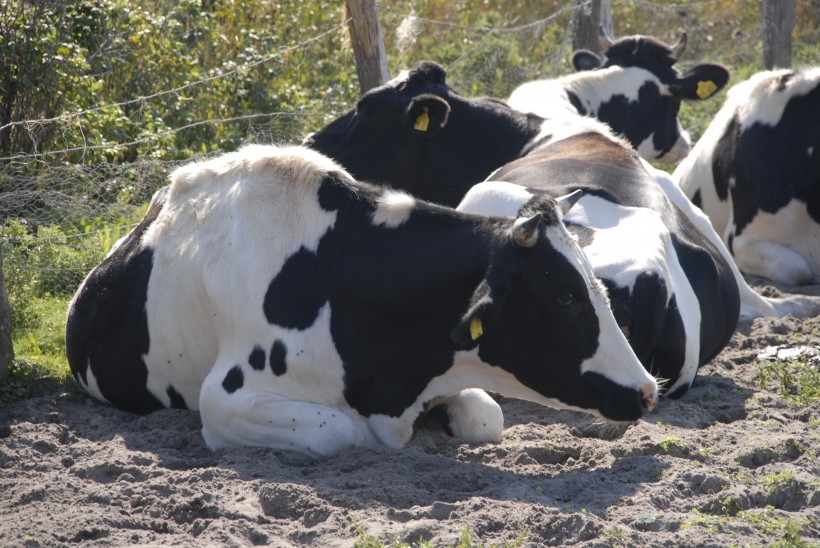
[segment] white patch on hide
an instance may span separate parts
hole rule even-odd
[[[386,190],[377,201],[377,207],[372,216],[372,224],[377,226],[382,225],[389,228],[395,228],[405,223],[410,217],[416,205],[416,199],[404,192],[392,190]]]

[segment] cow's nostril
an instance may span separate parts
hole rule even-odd
[[[641,397],[643,406],[646,410],[647,413],[653,410],[656,406],[658,397],[657,386],[655,383],[650,383],[640,388]]]

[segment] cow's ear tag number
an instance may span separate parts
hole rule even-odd
[[[698,82],[696,93],[701,99],[706,99],[714,93],[717,88],[716,84],[713,82],[708,80]]]
[[[477,340],[483,333],[483,326],[481,320],[478,318],[473,318],[470,324],[470,334],[473,341]]]
[[[428,116],[429,108],[425,105],[421,114],[417,118],[414,124],[414,129],[423,132],[428,130],[429,120],[429,114]]]

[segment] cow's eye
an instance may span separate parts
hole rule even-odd
[[[575,302],[575,296],[571,291],[566,293],[558,296],[555,301],[557,305],[567,308],[571,307]]]

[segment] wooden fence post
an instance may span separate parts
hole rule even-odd
[[[348,26],[352,46],[354,51],[356,66],[362,94],[370,89],[381,85],[390,79],[389,69],[378,18],[375,0],[346,0],[346,16],[350,19]]]
[[[602,53],[598,38],[598,28],[601,24],[609,37],[613,37],[612,26],[611,4],[610,0],[575,0],[571,25],[573,37],[573,50],[586,49],[598,54]]]
[[[3,265],[3,244],[0,240],[0,380],[9,375],[9,366],[14,356],[11,334],[11,321],[10,306],[4,284]]]
[[[761,18],[763,49],[763,69],[770,70],[776,68],[791,68],[791,57],[792,33],[795,23],[795,7],[794,0],[761,0]]]

